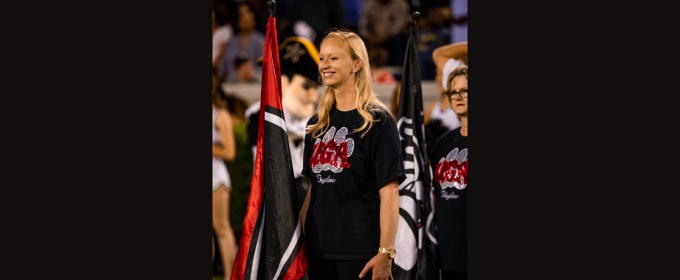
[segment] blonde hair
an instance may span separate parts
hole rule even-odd
[[[355,130],[351,133],[359,132],[366,129],[361,137],[365,136],[371,128],[374,122],[378,121],[372,114],[383,111],[393,117],[391,113],[383,103],[379,101],[372,89],[369,61],[367,50],[365,45],[361,38],[356,34],[348,30],[331,29],[321,42],[321,46],[328,38],[337,38],[344,42],[344,47],[348,52],[353,60],[361,59],[363,63],[363,67],[355,74],[355,88],[356,94],[355,102],[357,110],[363,119],[363,125]],[[311,133],[312,137],[317,138],[321,136],[329,128],[330,122],[329,114],[336,102],[334,91],[331,87],[326,87],[317,106],[318,121],[314,124],[307,127],[307,134]]]

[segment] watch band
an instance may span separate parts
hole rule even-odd
[[[396,249],[388,249],[381,247],[379,247],[379,253],[382,253],[387,254],[388,258],[393,260],[396,255]]]

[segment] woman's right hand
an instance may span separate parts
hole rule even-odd
[[[363,278],[368,272],[368,271],[372,270],[372,280],[394,280],[391,270],[392,261],[387,255],[382,253],[379,253],[369,261],[361,272],[358,278]]]

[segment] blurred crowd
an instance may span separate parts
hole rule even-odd
[[[318,48],[325,32],[332,27],[344,28],[358,33],[366,44],[374,74],[374,83],[394,84],[400,77],[405,51],[405,47],[412,18],[411,14],[417,11],[421,14],[419,26],[418,47],[421,66],[421,76],[423,80],[434,80],[436,75],[432,53],[435,48],[452,43],[467,41],[467,0],[278,0],[276,11],[276,21],[279,44],[292,35],[308,39]],[[224,83],[259,83],[261,67],[258,63],[264,49],[264,39],[267,17],[266,0],[213,0],[213,73]]]
[[[422,81],[435,81],[439,89],[438,98],[424,105],[428,149],[432,148],[442,134],[461,126],[450,106],[446,93],[445,77],[456,67],[467,64],[467,0],[277,0],[276,21],[278,44],[289,48],[299,48],[305,44],[291,44],[289,38],[300,37],[299,42],[308,41],[306,60],[302,66],[286,66],[281,54],[283,74],[285,111],[306,112],[290,104],[314,104],[323,87],[319,77],[314,77],[318,61],[314,62],[311,53],[317,52],[326,31],[334,27],[348,29],[360,35],[367,47],[373,84],[394,86],[391,109],[395,117],[398,104],[403,63],[413,12],[420,12],[417,44]],[[229,275],[241,231],[250,189],[255,149],[249,125],[253,111],[259,109],[258,102],[252,104],[238,92],[240,85],[261,85],[261,58],[264,52],[266,25],[268,20],[266,0],[213,0],[213,156],[225,161],[229,188],[213,188],[213,270],[215,274]],[[298,117],[303,124],[309,116],[286,115],[286,123]],[[306,195],[307,183],[296,177],[296,184],[303,186],[301,195]],[[225,153],[229,149],[229,157],[219,156],[215,149]],[[292,139],[291,151],[296,150]],[[301,52],[291,49],[283,52]],[[290,126],[288,132],[296,131]]]

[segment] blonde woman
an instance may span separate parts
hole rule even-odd
[[[316,113],[307,124],[302,174],[311,179],[311,187],[301,210],[309,262],[309,275],[310,279],[392,279],[391,271],[392,259],[397,255],[394,246],[399,214],[399,183],[405,179],[399,137],[395,120],[385,105],[378,100],[372,89],[369,62],[365,45],[358,35],[350,31],[331,29],[321,43],[319,55],[319,73],[326,88],[316,109]]]
[[[223,160],[232,161],[235,156],[236,150],[232,119],[227,109],[226,99],[218,92],[219,83],[213,74],[213,166],[213,196],[212,200],[213,216],[213,229],[218,240],[224,271],[224,279],[229,279],[231,272],[235,255],[235,237],[229,219],[229,198],[231,190],[231,180],[226,166]],[[213,262],[214,260],[215,243],[213,239]]]

